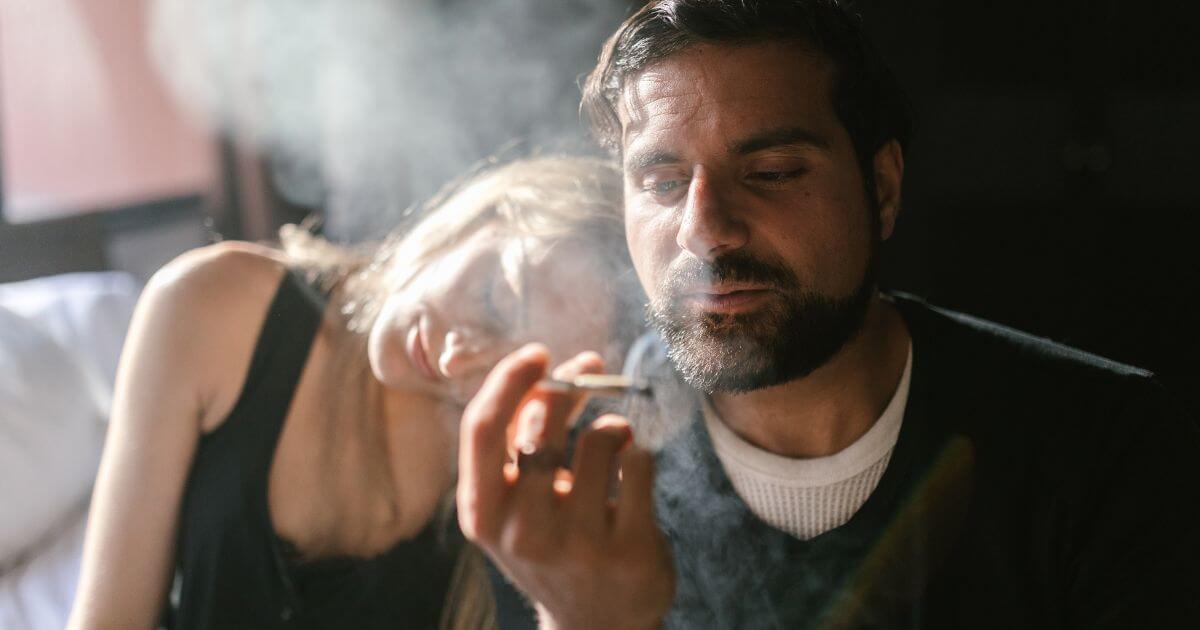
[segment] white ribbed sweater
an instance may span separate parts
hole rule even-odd
[[[798,538],[806,540],[846,523],[863,504],[877,485],[889,461],[900,432],[911,378],[912,353],[910,348],[903,375],[890,402],[872,427],[850,446],[830,456],[807,459],[786,458],[761,449],[743,440],[724,424],[711,404],[705,404],[704,417],[716,453],[735,490],[753,513],[767,523]]]

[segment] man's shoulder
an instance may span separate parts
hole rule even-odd
[[[1198,427],[1186,409],[1146,370],[1120,363],[1075,348],[976,317],[933,306],[913,297],[898,295],[895,302],[905,318],[913,338],[913,376],[910,403],[917,398],[921,416],[942,430],[968,436],[980,461],[1007,471],[1024,470],[1029,476],[1060,489],[1086,487],[1120,461],[1141,462],[1153,468],[1155,457],[1167,457],[1166,446],[1193,459],[1200,445]]]
[[[933,346],[944,360],[955,363],[962,369],[954,372],[1023,380],[1022,376],[1040,378],[1052,376],[1090,381],[1123,381],[1153,379],[1153,374],[1148,370],[1123,363],[983,318],[933,305],[921,298],[903,293],[894,293],[893,297],[906,322],[914,339],[914,345]]]
[[[1069,442],[1084,434],[1114,438],[1157,418],[1178,416],[1179,404],[1161,385],[1150,371],[1115,361],[1073,347],[974,316],[930,305],[920,298],[897,294],[894,301],[903,315],[913,338],[914,366],[914,388],[919,378],[921,390],[937,414],[953,425],[1005,440],[1014,435],[1056,437]]]

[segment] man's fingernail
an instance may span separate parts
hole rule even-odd
[[[546,421],[547,409],[545,402],[537,398],[532,398],[522,407],[518,421],[518,432],[515,438],[515,444],[518,449],[534,448],[540,444]]]
[[[554,369],[552,373],[552,378],[565,381],[573,378],[579,374],[580,370],[576,362],[572,361],[568,361],[568,362],[561,364]]]
[[[598,360],[602,361],[597,353],[593,351],[584,351],[556,367],[552,373],[552,377],[557,380],[569,380],[583,373],[585,365]]]
[[[605,414],[592,423],[593,428],[619,427],[633,430],[627,418],[614,414]]]

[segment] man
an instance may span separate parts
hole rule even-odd
[[[584,107],[600,138],[620,156],[625,172],[627,237],[633,262],[650,302],[648,313],[676,370],[698,392],[701,410],[656,459],[629,442],[630,428],[623,418],[606,417],[581,434],[569,471],[561,469],[566,419],[579,402],[572,394],[546,392],[535,385],[547,368],[544,350],[527,347],[499,365],[464,416],[458,500],[462,528],[538,608],[542,626],[563,628],[1030,627],[1179,627],[1200,621],[1200,549],[1195,534],[1200,494],[1192,463],[1200,459],[1200,433],[1145,372],[901,296],[880,296],[875,279],[876,251],[893,230],[899,211],[908,123],[900,91],[844,4],[831,0],[659,0],[633,15],[608,42],[586,88]],[[601,369],[595,356],[583,355],[557,368],[557,377]],[[515,465],[506,452],[505,427],[516,416]],[[615,491],[608,480],[618,466],[622,477]]]

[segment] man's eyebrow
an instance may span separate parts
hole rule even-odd
[[[655,165],[677,163],[681,161],[679,156],[673,153],[662,151],[646,151],[648,152],[633,153],[626,160],[624,166],[624,170],[628,172],[632,172],[647,168]]]
[[[745,155],[773,147],[805,145],[824,150],[830,149],[831,144],[824,136],[804,128],[795,127],[768,131],[754,135],[733,144],[731,148],[731,152],[738,155]]]

